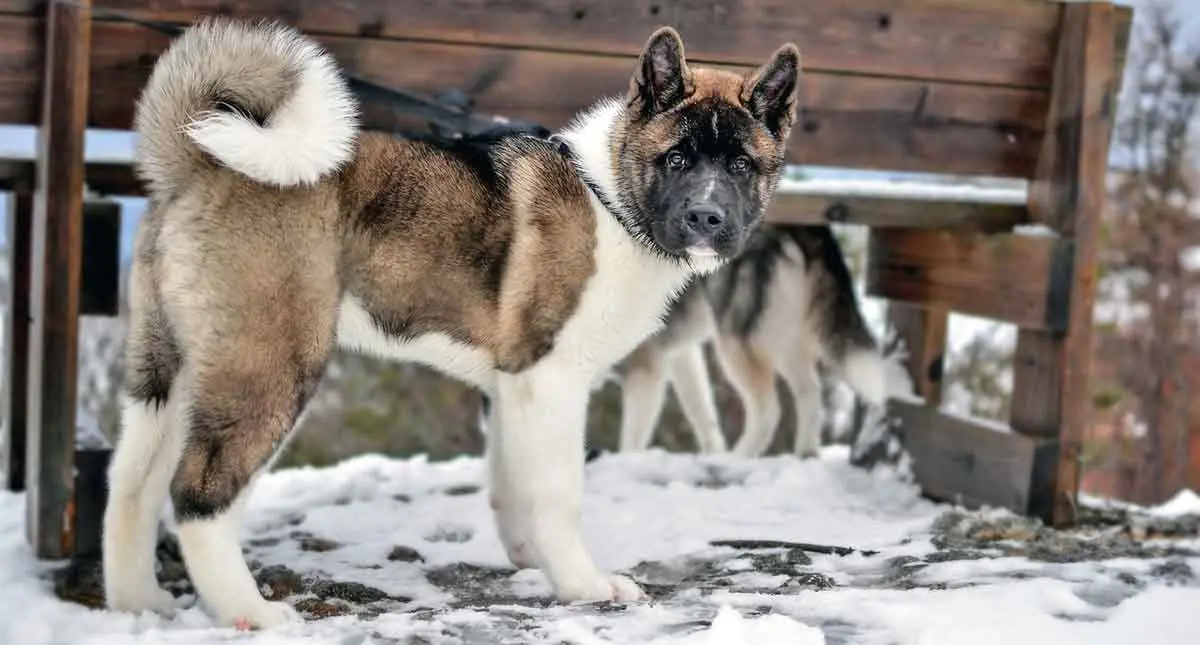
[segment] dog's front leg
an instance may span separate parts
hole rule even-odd
[[[492,491],[497,523],[510,549],[529,556],[547,577],[559,599],[571,601],[635,600],[644,597],[639,587],[627,577],[600,572],[584,545],[581,522],[581,504],[583,492],[584,436],[590,382],[584,378],[543,364],[516,375],[504,374],[499,377],[496,403],[499,414],[499,426],[492,428],[495,451],[489,465],[498,471],[491,477],[496,489]]]

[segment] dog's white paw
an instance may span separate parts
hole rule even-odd
[[[176,610],[175,597],[169,592],[154,585],[139,589],[121,591],[116,589],[106,590],[106,603],[109,609],[115,611],[135,613],[152,612],[168,617],[172,617]]]
[[[623,602],[641,600],[647,598],[641,588],[631,579],[626,576],[598,574],[592,577],[582,577],[559,585],[556,590],[556,595],[560,600],[568,602],[593,602],[614,601]]]
[[[288,603],[280,601],[267,601],[263,600],[250,607],[242,608],[238,615],[222,617],[222,622],[240,628],[265,629],[303,622],[303,617]]]

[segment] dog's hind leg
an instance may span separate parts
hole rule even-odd
[[[228,625],[243,620],[256,627],[268,627],[299,619],[295,611],[284,602],[268,602],[262,597],[244,559],[240,546],[240,515],[253,478],[266,467],[291,430],[318,381],[327,356],[328,342],[316,341],[308,351],[298,352],[260,337],[255,339],[227,339],[228,349],[215,356],[202,356],[184,365],[184,374],[193,379],[187,413],[187,436],[179,466],[170,487],[178,524],[178,534],[183,558],[198,595],[218,621]]]
[[[121,433],[116,443],[108,474],[109,493],[103,521],[102,560],[106,605],[113,610],[138,612],[148,610],[168,614],[174,610],[174,596],[158,586],[155,573],[155,557],[158,522],[182,446],[182,428],[177,417],[179,355],[170,326],[164,316],[151,278],[155,267],[140,257],[132,268],[129,282],[130,304],[130,325],[126,340]],[[144,233],[139,235],[138,247],[144,249],[147,242]]]
[[[824,409],[821,397],[821,385],[814,360],[805,355],[799,355],[780,362],[780,371],[791,392],[796,413],[796,431],[793,448],[795,454],[802,457],[814,457],[819,454],[821,430],[824,419]]]
[[[776,388],[776,374],[770,357],[747,340],[737,336],[722,334],[717,337],[717,356],[727,378],[741,399],[744,412],[743,433],[732,449],[735,454],[746,457],[756,457],[762,455],[769,447],[782,417],[782,412]]]
[[[630,355],[623,367],[624,373],[621,379],[622,400],[619,445],[620,452],[644,452],[650,445],[665,399],[667,384],[666,361],[658,349],[644,345]]]
[[[694,344],[678,350],[671,358],[671,381],[685,416],[692,427],[700,453],[717,453],[726,452],[728,448],[721,426],[706,362],[705,361],[703,344]]]

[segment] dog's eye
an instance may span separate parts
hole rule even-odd
[[[682,169],[686,166],[687,160],[683,153],[676,151],[671,151],[667,156],[666,160],[668,168],[679,170],[677,169]]]
[[[740,174],[748,172],[751,167],[750,159],[744,155],[734,158],[730,164],[730,168],[732,172]]]

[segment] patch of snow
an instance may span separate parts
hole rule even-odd
[[[1022,224],[1014,227],[1013,231],[1015,234],[1036,237],[1058,237],[1058,232],[1042,224]]]
[[[946,183],[927,181],[895,181],[883,179],[788,179],[781,180],[778,190],[780,194],[874,197],[882,198],[1020,205],[1026,203],[1027,191],[1024,187],[996,186],[969,183]]]
[[[1176,517],[1187,514],[1200,514],[1200,495],[1189,489],[1185,489],[1177,493],[1173,498],[1159,506],[1149,509],[1150,513],[1160,516],[1169,517]]]

